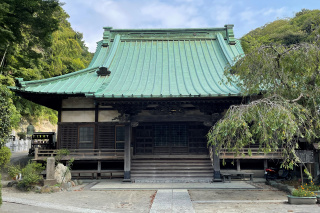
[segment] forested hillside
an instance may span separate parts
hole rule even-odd
[[[299,12],[293,18],[281,19],[274,21],[254,30],[251,31],[247,34],[241,38],[241,43],[245,53],[249,53],[253,49],[262,45],[275,44],[289,46],[293,44],[297,44],[302,42],[306,42],[310,43],[314,42],[319,34],[320,18],[320,10],[310,10],[304,9]]]
[[[21,120],[36,123],[43,119],[49,120],[53,124],[57,122],[57,112],[52,110],[35,104],[22,98],[10,94],[6,86],[13,85],[15,78],[22,78],[25,80],[34,80],[52,77],[76,71],[85,68],[89,63],[92,57],[84,43],[82,34],[73,30],[68,20],[69,16],[62,8],[58,0],[27,0],[2,0],[0,4],[0,80],[1,96],[9,103],[12,101],[14,105],[1,111],[2,115],[8,114],[11,122],[10,126],[17,128]]]

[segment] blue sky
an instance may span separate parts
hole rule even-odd
[[[96,42],[102,39],[103,27],[108,26],[118,29],[145,28],[191,28],[214,27],[222,27],[226,24],[235,24],[234,31],[236,37],[240,38],[251,30],[264,25],[275,20],[294,16],[294,14],[304,8],[309,9],[320,9],[320,0],[60,0],[66,4],[62,7],[70,16],[69,20],[73,29],[82,33],[87,46],[89,47],[89,51],[94,52],[96,47]]]

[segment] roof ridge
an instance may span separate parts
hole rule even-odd
[[[129,31],[133,32],[150,31],[154,32],[159,31],[164,31],[162,32],[171,31],[186,31],[188,32],[193,31],[197,31],[201,30],[206,31],[221,31],[221,30],[225,31],[226,29],[226,27],[221,27],[217,28],[150,28],[132,29],[111,29],[107,28],[112,32],[118,32],[116,31],[122,32]]]

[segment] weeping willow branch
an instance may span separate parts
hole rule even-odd
[[[231,106],[223,118],[213,126],[207,135],[208,141],[208,145],[215,145],[217,148],[217,153],[222,151],[227,152],[234,152],[236,156],[243,155],[244,148],[248,147],[252,144],[258,145],[259,149],[258,151],[262,153],[279,152],[283,159],[282,167],[291,168],[299,162],[299,160],[295,153],[295,149],[298,148],[298,137],[306,138],[309,142],[318,137],[315,129],[320,127],[318,119],[312,116],[311,111],[295,102],[289,101],[280,96],[275,95],[271,97],[257,100],[245,105]],[[249,155],[251,153],[249,147]]]

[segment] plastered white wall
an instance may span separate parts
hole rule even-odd
[[[106,110],[104,111],[99,111],[99,115],[98,113],[99,118],[98,121],[101,122],[116,122],[119,120],[111,120],[120,115],[117,110]]]
[[[62,111],[61,114],[61,122],[94,122],[95,120],[95,112],[93,111]]]
[[[67,99],[62,100],[62,108],[95,108],[93,99],[82,97],[70,97]]]

